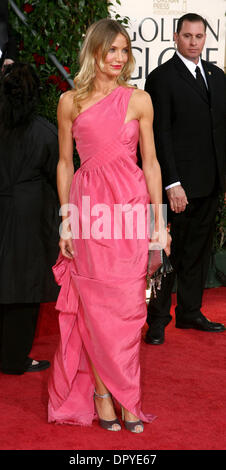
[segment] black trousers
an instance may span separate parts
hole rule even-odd
[[[2,372],[10,374],[23,374],[26,368],[26,361],[32,347],[38,316],[40,305],[39,303],[27,303],[22,304],[0,304],[0,368]]]
[[[170,310],[171,304],[171,294],[176,276],[177,278],[177,304],[175,312],[177,318],[183,321],[196,318],[200,313],[202,302],[202,298],[209,265],[214,233],[216,212],[218,203],[218,197],[215,193],[209,197],[191,199],[185,211],[179,214],[171,213],[171,230],[172,240],[170,257],[174,272],[163,278],[162,283],[161,290],[157,292],[157,297],[150,300],[148,307],[147,321],[149,325],[153,329],[162,325],[166,326],[171,320]]]

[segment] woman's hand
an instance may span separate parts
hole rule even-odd
[[[149,250],[160,249],[158,250],[164,249],[165,252],[168,257],[170,254],[170,248],[172,240],[171,236],[167,228],[165,228],[160,230],[160,233],[156,234],[158,235],[151,239],[150,238],[149,246]]]
[[[74,254],[73,243],[72,238],[64,239],[65,238],[60,238],[59,247],[60,245],[61,252],[63,256],[69,259],[73,259],[74,258]]]

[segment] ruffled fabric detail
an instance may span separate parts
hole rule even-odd
[[[78,297],[79,299],[78,293],[75,287],[75,283],[73,283],[73,271],[72,261],[66,258],[60,253],[60,254],[56,263],[52,268],[56,282],[61,288],[56,304],[56,309],[63,312],[76,314],[78,309]]]

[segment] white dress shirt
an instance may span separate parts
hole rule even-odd
[[[204,70],[202,64],[201,59],[199,56],[199,60],[197,64],[196,64],[192,61],[186,58],[177,51],[176,52],[176,53],[186,66],[190,72],[191,72],[195,79],[196,79],[196,74],[195,70],[197,66],[199,67],[202,75],[205,81],[207,87],[208,89],[208,86]]]
[[[176,53],[183,62],[188,69],[194,77],[196,80],[196,74],[195,70],[197,66],[199,67],[202,75],[205,81],[207,87],[208,89],[208,86],[206,78],[200,56],[197,64],[196,64],[192,61],[186,58],[181,54],[177,51],[176,52]],[[182,184],[178,181],[176,182],[171,184],[165,187],[166,190],[179,185]]]

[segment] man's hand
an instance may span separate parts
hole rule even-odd
[[[169,200],[171,210],[177,213],[183,212],[185,209],[188,202],[186,194],[182,186],[178,185],[168,189],[166,192]]]

